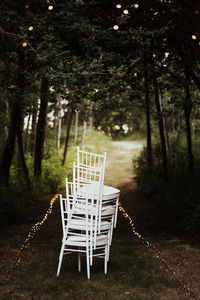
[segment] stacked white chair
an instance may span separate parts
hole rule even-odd
[[[110,248],[112,240],[113,228],[116,227],[118,203],[120,190],[110,187],[104,186],[104,180],[106,161],[106,153],[103,155],[96,154],[80,150],[78,146],[77,151],[77,164],[73,163],[73,182],[70,184],[66,178],[66,198],[64,198],[60,195],[61,218],[62,220],[63,236],[59,259],[59,263],[57,272],[57,276],[59,275],[63,257],[63,255],[73,252],[78,252],[78,270],[81,271],[81,254],[86,253],[87,271],[88,280],[90,277],[90,267],[93,263],[93,257],[97,257],[104,258],[104,272],[107,273],[107,263],[109,259]]]
[[[95,219],[97,208],[95,204],[95,200],[90,194],[90,198],[82,196],[77,196],[74,189],[74,183],[67,183],[67,194],[65,199],[60,194],[61,218],[62,219],[63,235],[62,244],[60,252],[59,261],[57,272],[58,277],[60,272],[63,256],[64,254],[68,254],[74,252],[78,252],[78,271],[81,272],[81,255],[82,253],[86,254],[87,274],[88,279],[90,279],[90,273],[91,257],[96,256],[104,259],[104,270],[105,274],[107,273],[108,249],[108,234],[103,234],[96,236],[96,246],[94,251],[94,237]]]
[[[106,156],[107,156],[106,152],[102,155],[84,151],[77,147],[77,167],[94,168],[95,170],[102,169],[102,178],[100,183],[100,205],[101,209],[99,213],[99,218],[101,223],[101,213],[104,220],[106,217],[106,213],[109,217],[112,213],[114,220],[113,224],[116,228],[118,211],[119,193],[120,191],[114,188],[107,186],[104,185],[104,180],[106,164]],[[90,191],[92,187],[91,183],[95,184],[97,180],[93,180],[86,182],[82,181],[78,173],[73,172],[73,177],[74,175],[77,179],[76,180],[82,183],[89,184],[86,188]],[[100,227],[100,222],[99,225]]]

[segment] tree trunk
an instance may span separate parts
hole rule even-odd
[[[68,113],[67,131],[66,139],[65,142],[65,146],[63,155],[62,166],[64,166],[66,160],[66,156],[69,142],[70,136],[71,127],[73,119],[73,112],[69,112],[71,113]]]
[[[58,151],[60,149],[60,145],[61,131],[61,124],[62,126],[61,122],[62,124],[61,120],[62,122],[61,113],[61,107],[60,96],[59,94],[57,101],[57,111],[58,109],[57,116],[55,121],[56,123],[55,122],[56,134],[56,147]]]
[[[167,155],[169,152],[169,141],[167,128],[166,119],[163,112],[163,103],[162,94],[160,90],[159,85],[158,86],[159,99],[160,109],[161,115],[162,117],[163,127],[165,139],[166,147]]]
[[[175,135],[176,133],[176,121],[175,116],[174,105],[171,105],[172,112],[171,123],[171,129],[173,134]]]
[[[85,135],[86,133],[87,123],[84,119],[83,122],[82,132],[81,141],[81,149],[84,150]]]
[[[34,156],[35,147],[36,135],[37,119],[37,110],[38,104],[36,107],[34,104],[32,111],[32,123],[31,134],[30,149],[31,155]]]
[[[11,113],[9,130],[8,134],[8,138],[5,145],[2,155],[0,165],[0,172],[3,182],[7,185],[9,185],[10,169],[11,164],[14,152],[16,137],[17,135],[17,142],[19,146],[19,153],[22,164],[21,163],[22,170],[24,174],[25,179],[29,184],[29,179],[28,170],[25,163],[24,155],[23,151],[22,130],[22,103],[24,88],[24,55],[23,51],[19,49],[18,52],[18,71],[16,83],[18,90],[16,94],[15,99]]]
[[[192,120],[192,137],[194,140],[195,136],[195,118],[193,115]]]
[[[7,98],[8,100],[7,91],[6,94],[6,98],[5,102],[6,110],[6,115],[9,115],[9,106],[8,102]],[[8,137],[8,128],[6,124],[5,127],[4,126],[5,129],[5,133],[7,139]]]
[[[11,72],[10,63],[10,59],[7,59],[9,60],[5,62],[6,72],[4,87],[4,91],[5,107],[5,114],[6,118],[5,118],[6,120],[8,115],[9,116],[10,109],[9,108],[9,97],[8,88],[10,85],[11,78],[10,74]],[[9,130],[7,125],[5,125],[5,138],[6,136],[5,142],[8,138]]]
[[[25,132],[25,136],[24,149],[26,153],[28,149],[28,143],[29,131],[29,127],[31,115],[31,113],[29,113],[27,122],[27,126]]]
[[[179,115],[178,125],[177,129],[176,140],[175,144],[178,145],[179,140],[182,127],[182,120],[184,115],[184,111],[182,108]]]
[[[61,127],[62,123],[61,115],[59,114],[57,121],[57,125],[56,138],[56,147],[58,151],[60,148],[61,131]]]
[[[88,100],[89,112],[89,116],[90,114],[89,119],[89,130],[92,131],[93,121],[92,112],[93,106],[93,102]]]
[[[74,139],[75,145],[77,143],[78,129],[78,125],[79,115],[79,111],[75,111],[75,134]]]
[[[191,98],[190,89],[189,82],[190,84],[189,74],[187,68],[187,66],[185,71],[186,75],[186,79],[184,89],[185,87],[185,91],[184,108],[185,117],[186,127],[187,144],[188,154],[188,161],[189,171],[192,172],[194,171],[193,157],[192,146],[191,127],[190,121],[192,105]]]
[[[145,90],[145,99],[146,117],[146,132],[147,150],[147,158],[148,166],[150,167],[152,164],[152,151],[151,134],[151,129],[150,112],[150,107],[149,90],[149,75],[147,62],[147,58],[145,55],[144,70]]]
[[[49,94],[49,90],[48,79],[44,76],[41,80],[40,101],[40,107],[38,120],[36,134],[35,150],[34,157],[34,175],[37,179],[41,176],[42,172],[42,159],[46,134],[47,118],[48,98]]]
[[[11,111],[10,122],[9,126],[8,137],[4,148],[2,153],[0,165],[0,174],[4,184],[8,186],[9,185],[10,169],[11,164],[14,152],[16,136],[16,119],[18,108],[17,101],[16,101]]]
[[[155,101],[157,112],[158,120],[158,124],[159,128],[160,138],[162,150],[162,155],[163,171],[164,179],[167,183],[169,179],[168,176],[168,163],[166,146],[166,142],[165,138],[163,121],[160,104],[159,97],[159,92],[157,78],[154,72],[153,73],[153,80],[155,97]]]
[[[24,179],[25,179],[27,184],[30,184],[29,174],[28,169],[26,165],[24,154],[23,145],[23,139],[22,135],[23,121],[22,114],[20,111],[19,118],[19,123],[17,127],[17,133],[16,131],[17,139],[18,154],[19,160],[19,164],[20,168],[22,171],[24,175]]]

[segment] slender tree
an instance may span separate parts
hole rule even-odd
[[[64,166],[66,159],[66,158],[68,147],[70,137],[70,133],[73,120],[73,115],[74,115],[72,111],[70,112],[68,112],[67,130],[67,132],[65,142],[65,146],[63,155],[62,166]]]
[[[18,67],[16,83],[17,90],[15,96],[13,107],[11,109],[10,124],[9,129],[8,138],[6,143],[2,154],[0,167],[0,171],[2,178],[6,185],[9,185],[10,169],[12,160],[14,152],[16,138],[17,136],[18,150],[20,161],[20,166],[24,175],[25,179],[28,183],[30,182],[29,177],[28,170],[26,166],[24,155],[23,147],[22,128],[23,121],[22,114],[23,101],[24,93],[24,72],[25,68],[24,53],[21,49],[18,49]]]
[[[31,155],[34,156],[35,146],[36,136],[37,120],[37,111],[38,113],[37,106],[37,101],[32,107],[32,119],[31,134],[31,138],[30,147]]]
[[[185,73],[186,78],[184,88],[185,88],[184,107],[185,118],[186,128],[187,143],[188,155],[189,169],[192,173],[194,170],[193,155],[192,148],[192,144],[191,125],[191,113],[192,105],[190,87],[190,79],[188,71],[186,66]]]
[[[77,109],[75,112],[75,134],[74,139],[75,145],[77,143],[78,131],[78,126],[79,116],[79,112]]]
[[[34,159],[34,176],[37,178],[41,177],[42,173],[42,159],[46,134],[47,122],[47,113],[49,94],[49,84],[48,80],[46,76],[43,76],[41,80],[40,99],[40,105],[38,121],[37,125],[36,136],[35,148]]]
[[[159,98],[159,91],[157,79],[155,72],[153,72],[153,81],[155,98],[155,102],[157,111],[158,125],[159,129],[162,152],[162,153],[163,173],[165,182],[166,181],[167,183],[169,179],[168,176],[168,160],[167,155],[166,142],[165,138],[163,120],[162,115]]]
[[[151,133],[151,129],[150,112],[150,108],[149,89],[149,73],[147,60],[147,56],[145,53],[144,64],[144,79],[145,87],[144,85],[145,91],[145,101],[146,119],[146,131],[147,149],[147,161],[149,166],[151,166],[152,162],[152,152]]]

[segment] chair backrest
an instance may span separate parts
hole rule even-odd
[[[104,179],[106,163],[106,152],[102,155],[84,151],[79,149],[79,147],[77,147],[77,165],[76,167],[74,163],[73,176],[73,182],[76,183],[76,181],[79,185],[80,183],[85,184],[85,190],[91,192],[96,196],[98,206],[99,214],[98,212],[99,222],[99,231],[100,233],[101,219],[101,213],[103,193]]]
[[[98,154],[93,153],[84,151],[77,147],[77,167],[83,167],[92,169],[96,169],[98,174],[100,169],[102,170],[101,177],[101,187],[103,187],[104,183],[105,170],[106,166],[106,158],[107,154],[105,151],[104,155]],[[91,181],[93,182],[98,181],[97,178],[93,177],[94,179],[94,181],[91,177]]]
[[[62,221],[63,235],[66,229],[67,225],[67,224],[72,218],[75,219],[79,219],[83,217],[86,219],[86,224],[89,218],[93,220],[97,219],[98,215],[98,207],[97,202],[94,195],[90,193],[89,195],[81,193],[81,195],[77,193],[77,184],[75,187],[73,182],[68,182],[67,178],[66,181],[66,198],[63,198],[61,194],[60,197],[61,219]],[[87,230],[91,231],[94,229],[88,227]]]
[[[73,168],[73,180],[74,186],[76,189],[77,194],[89,195],[87,194],[90,193],[97,199],[101,198],[102,196],[103,185],[102,174],[103,172],[101,168],[97,168],[85,167],[79,165],[75,165],[74,161]]]
[[[87,152],[79,149],[81,148],[77,147],[77,166],[87,167],[91,168],[95,168],[100,169],[101,167],[103,174],[102,172],[103,179],[104,177],[105,170],[106,164],[106,153],[105,151],[104,155]]]

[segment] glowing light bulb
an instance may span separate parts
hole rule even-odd
[[[120,9],[122,7],[121,4],[117,4],[116,7],[116,8]]]
[[[26,4],[25,7],[27,9],[31,6],[28,4]]]
[[[30,31],[31,31],[35,28],[32,26],[31,26],[27,29]]]
[[[113,28],[114,30],[118,30],[119,28],[119,26],[118,25],[114,25]]]
[[[23,47],[26,47],[27,45],[26,41],[25,43],[24,41],[22,44]]]
[[[53,10],[54,6],[53,8],[53,5],[49,5],[48,8],[48,10]]]
[[[199,14],[199,10],[195,10],[194,13],[198,15]]]
[[[129,12],[126,8],[123,12],[123,13],[127,15]]]
[[[138,4],[134,4],[134,8],[138,9],[137,8],[140,6]]]
[[[195,40],[197,39],[196,35],[192,35],[192,39]]]

